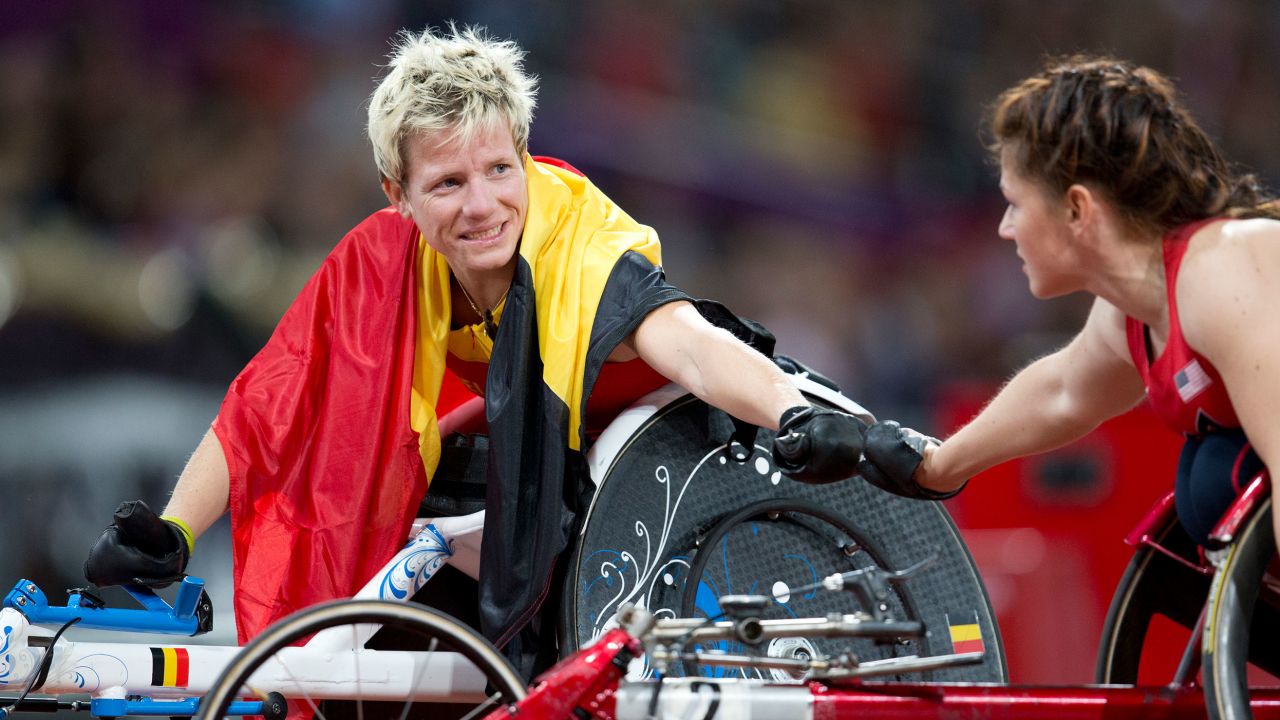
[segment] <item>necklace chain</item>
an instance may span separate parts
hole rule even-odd
[[[509,292],[510,285],[496,304],[493,309],[481,309],[472,298],[467,290],[459,279],[457,284],[468,303],[474,312],[481,318],[484,332],[486,336],[491,339],[496,338],[496,325],[493,314],[503,303]]]

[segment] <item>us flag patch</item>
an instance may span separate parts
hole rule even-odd
[[[1174,382],[1178,393],[1183,402],[1188,402],[1212,384],[1212,381],[1196,359],[1192,360],[1174,375]]]

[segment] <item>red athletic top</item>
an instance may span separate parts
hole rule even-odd
[[[1148,402],[1162,420],[1174,430],[1190,435],[1202,435],[1217,428],[1240,427],[1239,422],[1219,373],[1204,357],[1188,346],[1182,334],[1177,310],[1176,293],[1178,271],[1192,234],[1217,217],[1182,225],[1170,231],[1163,239],[1163,249],[1169,318],[1168,342],[1161,355],[1151,362],[1147,325],[1131,317],[1126,318],[1126,335],[1132,359],[1146,387]]]

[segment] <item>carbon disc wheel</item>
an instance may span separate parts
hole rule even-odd
[[[562,598],[561,653],[566,654],[613,628],[615,614],[623,603],[641,604],[659,617],[684,617],[686,596],[706,596],[752,592],[776,596],[775,589],[801,585],[828,572],[847,571],[871,562],[896,571],[936,556],[932,565],[898,589],[898,609],[923,622],[929,633],[920,646],[935,655],[952,652],[950,627],[962,626],[979,637],[986,654],[983,664],[933,671],[931,681],[1006,682],[1008,675],[994,614],[972,558],[942,503],[913,500],[886,493],[856,477],[825,485],[810,485],[786,479],[771,460],[772,433],[760,430],[751,448],[733,444],[733,425],[726,415],[680,390],[665,389],[637,403],[635,418],[620,417],[601,437],[589,458],[598,489],[582,526]],[[841,532],[810,514],[790,511],[785,522],[758,521],[731,530],[727,546],[700,546],[717,522],[757,502],[805,501],[840,517],[855,530],[861,550],[847,556],[838,545]],[[814,404],[865,415],[865,411],[841,395],[797,376],[795,382]],[[848,593],[828,593],[829,598],[790,597],[794,606],[831,601],[844,613],[860,609]],[[698,559],[706,563],[700,577],[691,579],[690,567]],[[875,652],[895,653],[891,646]]]

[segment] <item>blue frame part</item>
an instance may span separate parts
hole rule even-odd
[[[129,585],[123,587],[143,606],[142,610],[101,607],[95,604],[82,604],[82,595],[78,592],[70,593],[66,606],[51,606],[45,593],[31,581],[23,579],[4,597],[3,606],[14,609],[23,614],[31,624],[61,625],[78,618],[77,627],[149,633],[194,636],[208,629],[201,627],[195,612],[205,584],[202,579],[189,576],[183,579],[172,607],[148,587]]]
[[[169,716],[184,717],[193,716],[198,712],[201,699],[197,698],[169,701],[162,701],[146,698],[136,699],[114,698],[99,698],[90,700],[90,713],[95,717],[110,718],[129,716]],[[231,703],[226,715],[263,715],[263,701],[238,701]]]

